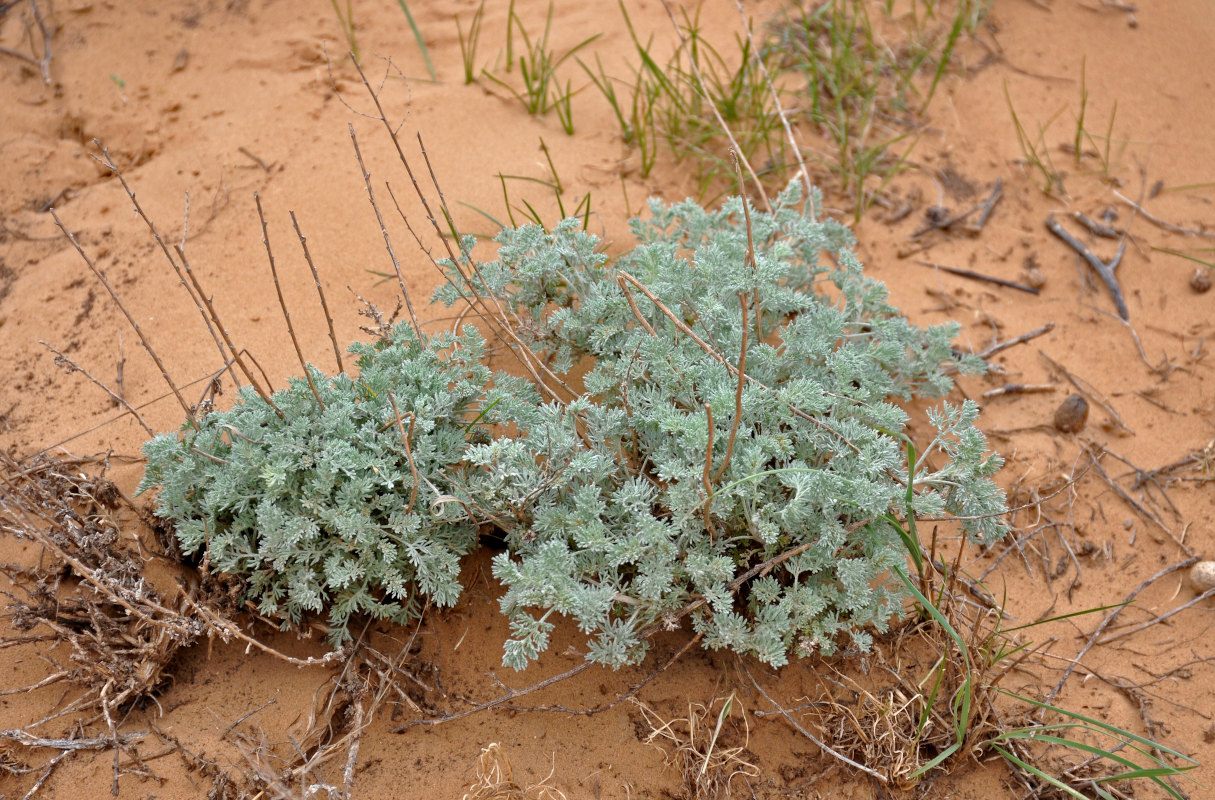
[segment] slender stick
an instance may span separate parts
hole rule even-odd
[[[887,784],[889,780],[886,776],[849,758],[835,750],[812,734],[793,718],[789,711],[781,706],[767,693],[751,674],[746,665],[742,663],[742,668],[755,687],[792,726],[796,730],[814,743],[824,752],[852,767],[871,776],[883,784]]]
[[[292,324],[290,314],[285,302],[281,287],[274,257],[269,243],[267,225],[264,215],[259,193],[255,191],[254,195],[258,216],[262,231],[262,240],[265,247],[278,301],[299,362],[304,373],[308,384],[321,410],[327,408],[320,396],[307,363],[306,363]]]
[[[1118,616],[1140,593],[1157,580],[1172,573],[1186,568],[1199,561],[1199,557],[1191,557],[1181,562],[1162,569],[1146,580],[1132,592],[1106,616],[1089,637],[1086,643],[1080,651],[1074,658],[1069,660],[1069,664],[1059,681],[1046,697],[1044,701],[1047,705],[1053,703],[1055,697],[1065,684],[1077,665],[1097,642],[1101,635]]]
[[[93,142],[101,151],[103,157],[97,160],[117,177],[137,214],[145,223],[157,244],[177,275],[181,284],[197,308],[221,356],[221,362],[225,363],[229,362],[224,346],[211,322],[190,285],[183,274],[182,269],[172,256],[164,240],[156,227],[139,203],[135,193],[126,181],[124,175],[112,159],[107,148],[102,146],[99,140],[93,138]],[[236,386],[241,386],[234,370],[229,366],[229,372]],[[187,193],[186,217],[188,221],[189,205],[189,198]],[[184,252],[184,229],[181,250]]]
[[[84,260],[87,266],[104,286],[116,304],[123,313],[139,337],[144,347],[158,367],[164,380],[168,385],[192,424],[197,423],[194,413],[171,378],[163,362],[156,353],[137,322],[123,303],[106,276],[85,252],[73,234],[67,230],[53,208],[49,210],[56,224],[72,244]]]
[[[1046,334],[1054,329],[1055,323],[1052,321],[1038,328],[1016,337],[1016,338],[995,344],[982,351],[978,354],[980,358],[987,359],[1004,350],[1029,341],[1039,336]]]
[[[765,576],[782,563],[818,545],[817,540],[801,544],[752,567],[726,585],[725,590],[732,595],[755,576]],[[640,632],[639,639],[645,639],[664,628],[669,630],[670,620],[682,618],[708,603],[708,599],[703,596],[698,596],[677,611],[652,624]],[[850,534],[874,521],[867,519],[850,524],[845,530],[845,534]]]
[[[1208,589],[1184,604],[1172,610],[1154,617],[1148,621],[1113,634],[1097,642],[1100,646],[1132,634],[1165,620],[1207,599],[1215,594],[1215,589]]]
[[[712,522],[711,513],[711,506],[714,493],[710,476],[712,463],[715,427],[712,414],[711,406],[706,402],[704,405],[707,421],[708,438],[702,478],[703,485],[706,493],[706,498],[703,505],[703,515],[706,529],[709,535],[711,543],[715,541],[715,528]]]
[[[233,622],[217,615],[210,610],[196,602],[183,591],[180,595],[183,601],[202,616],[210,629],[208,633],[219,636],[225,642],[234,637],[246,643],[246,653],[251,648],[255,648],[280,660],[298,667],[327,666],[342,657],[342,650],[333,650],[320,657],[311,656],[303,659],[287,655],[246,634]]]
[[[1168,231],[1187,236],[1193,236],[1209,238],[1215,238],[1215,232],[1182,227],[1161,219],[1153,215],[1136,202],[1130,200],[1115,189],[1112,193],[1121,201],[1143,216],[1156,226]]]
[[[1038,296],[1039,290],[1033,287],[970,270],[932,262],[916,260],[915,263],[922,266],[946,272],[954,275],[1018,290]]]
[[[48,445],[40,450],[23,457],[22,462],[45,454],[81,437],[100,429],[117,421],[127,414],[126,410],[121,412],[90,427],[72,434],[64,439]],[[216,371],[183,384],[180,388],[185,389],[205,381],[212,384],[229,366],[226,364]],[[165,392],[134,406],[138,409],[146,408],[166,398],[171,396],[171,392]]]
[[[416,501],[418,490],[418,474],[412,452],[411,441],[417,416],[411,412],[410,417],[410,425],[408,433],[404,430],[399,409],[393,393],[389,391],[388,395],[393,409],[394,419],[404,445],[413,481],[409,503],[405,511],[407,515],[412,512]]]
[[[1113,297],[1119,316],[1124,320],[1129,320],[1129,312],[1120,286],[1115,274],[1115,270],[1124,254],[1127,240],[1123,239],[1114,258],[1108,263],[1101,260],[1060,225],[1053,215],[1048,215],[1046,226],[1050,232],[1063,241],[1085,260],[1103,281]]]
[[[735,397],[735,412],[724,459],[714,477],[714,482],[720,482],[730,462],[742,416],[742,396],[746,375],[745,371],[748,341],[748,319],[747,300],[745,294],[740,293],[739,297],[741,309],[741,344],[739,362],[737,369],[738,378]]]
[[[1111,404],[1098,389],[1089,382],[1072,373],[1045,353],[1039,349],[1039,355],[1048,365],[1061,374],[1081,393],[1086,395],[1103,408],[1117,425],[1128,434],[1134,435],[1134,431],[1123,421]]]
[[[220,320],[210,299],[203,290],[181,249],[175,245],[177,254],[181,259],[184,270],[204,303],[224,341],[233,355],[235,361],[260,397],[272,408],[281,419],[285,419],[283,412],[278,408],[269,395],[256,380],[241,356],[241,352],[235,347],[227,330]]]
[[[1057,391],[1057,386],[1053,384],[1008,384],[1004,386],[984,392],[981,396],[985,399],[1008,395],[1036,393],[1049,393]]]
[[[387,251],[390,257],[416,335],[421,341],[422,333],[411,300],[410,295],[401,272],[399,260],[396,256],[382,216],[375,198],[369,175],[364,163],[352,123],[348,123],[349,131],[353,143],[356,156],[369,198],[384,239]]]
[[[757,272],[754,243],[752,219],[748,200],[745,195],[740,163],[740,154],[732,149],[731,155],[734,162],[741,200],[743,205],[747,237],[747,247],[746,262],[751,267],[753,279]],[[757,341],[763,341],[762,320],[762,312],[760,302],[758,280],[753,290],[753,299],[755,307],[755,325]],[[746,324],[745,318],[746,310],[744,307],[744,329]],[[811,214],[813,222],[813,209]]]
[[[29,0],[30,6],[43,39],[43,56],[39,62],[44,82],[47,86],[53,82],[50,72],[50,65],[52,57],[51,34],[44,21],[36,0]]]
[[[86,370],[47,342],[39,339],[40,343],[56,355],[56,361],[65,364],[69,372],[78,371],[104,391],[118,404],[134,417],[145,430],[150,437],[154,437],[155,433],[138,412],[120,395],[111,390],[107,385],[93,376]]]
[[[571,387],[548,367],[545,361],[540,359],[519,339],[510,323],[511,315],[504,309],[499,299],[491,294],[489,297],[498,311],[498,321],[503,330],[519,349],[516,357],[533,373],[540,372],[569,394],[570,398],[579,396]],[[456,233],[453,219],[434,171],[420,133],[417,136],[420,149],[431,179],[440,200],[440,208],[454,233]],[[462,238],[457,235],[456,238],[465,261],[474,272],[484,287],[488,285],[481,273],[478,264],[464,246]],[[577,416],[579,435],[585,439],[580,420]],[[546,386],[550,394],[560,402],[558,395]],[[465,280],[471,287],[471,281]],[[526,353],[526,358],[521,354]]]
[[[409,177],[415,193],[421,202],[429,220],[447,253],[451,263],[460,274],[472,296],[464,298],[471,305],[480,305],[478,312],[495,334],[505,343],[512,354],[524,368],[542,393],[560,403],[564,402],[560,395],[541,378],[541,372],[566,390],[572,397],[577,395],[572,390],[526,347],[510,327],[507,314],[495,297],[491,298],[498,310],[497,316],[470,278],[462,269],[459,258],[444,234],[426,196],[422,191],[409,161],[404,154],[397,132],[388,120],[376,91],[371,85],[357,60],[351,59],[377,109],[378,117],[384,126]],[[419,141],[434,184],[439,186],[419,135]],[[476,263],[468,253],[463,254],[475,271]],[[450,214],[444,205],[443,209],[446,219],[451,220]],[[432,257],[435,268],[442,271]],[[439,192],[442,201],[441,188]],[[430,253],[423,247],[424,252]]]
[[[345,372],[341,355],[341,351],[336,338],[333,325],[333,317],[328,307],[322,285],[319,279],[319,274],[308,249],[306,238],[301,231],[294,211],[290,211],[290,215],[295,232],[303,250],[304,256],[312,274],[328,326],[329,336],[332,343],[339,372]]]
[[[462,711],[435,718],[417,719],[390,729],[394,733],[400,733],[417,726],[434,726],[466,717],[488,709],[500,706],[514,699],[547,687],[572,677],[590,668],[595,663],[587,660],[566,671],[521,689],[508,689],[504,695],[476,705]]]
[[[0,54],[11,56],[27,62],[35,66],[39,66],[39,61],[23,53],[3,47],[0,47]]]
[[[135,732],[123,734],[116,738],[108,737],[80,738],[47,738],[35,736],[22,729],[0,730],[0,740],[14,741],[27,747],[32,748],[57,749],[63,751],[94,750],[104,750],[119,744],[124,744],[147,736],[148,732]]]
[[[645,317],[641,313],[635,301],[624,280],[618,276],[616,281],[622,290],[629,305],[637,321],[639,322],[649,335],[656,338],[658,335],[655,330]]]
[[[632,284],[640,291],[682,332],[694,341],[704,352],[727,368],[733,376],[738,369],[702,339],[666,305],[637,279],[628,273],[621,272],[618,277]],[[800,418],[833,434],[850,447],[855,453],[860,454],[861,450],[857,445],[823,421],[810,415],[790,404],[786,404],[790,411]],[[776,394],[775,390],[751,376],[745,376],[745,380],[772,394]]]
[[[778,93],[761,55],[762,50],[755,42],[750,25],[739,0],[735,0],[735,5],[743,22],[743,26],[750,44],[754,60],[759,67],[796,160],[806,190],[806,207],[809,211],[809,218],[812,223],[817,221],[813,200],[813,185],[801,151],[788,120],[788,115],[783,106]]]

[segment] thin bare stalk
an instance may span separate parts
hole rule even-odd
[[[56,361],[64,363],[67,367],[69,372],[78,371],[104,391],[119,405],[134,417],[145,430],[151,438],[155,436],[155,432],[135,409],[120,395],[111,390],[107,385],[93,376],[86,370],[57,349],[45,341],[40,339],[40,343],[56,355]]]
[[[341,351],[334,330],[333,317],[329,309],[317,269],[308,249],[306,238],[301,231],[295,213],[291,210],[290,215],[295,232],[303,250],[305,259],[311,271],[325,317],[339,372],[345,372],[341,355]]]
[[[241,356],[241,351],[236,348],[227,330],[222,324],[210,299],[203,290],[197,278],[193,272],[182,250],[175,246],[177,254],[181,259],[184,270],[204,303],[215,324],[232,354],[235,361],[260,397],[273,409],[281,420],[286,417],[273,401],[268,393],[256,380]]]
[[[703,514],[706,530],[709,534],[710,542],[715,542],[715,528],[712,522],[711,509],[713,494],[712,480],[710,476],[712,463],[715,427],[710,404],[706,403],[704,405],[707,421],[708,438],[702,480],[706,495],[703,507]]]
[[[40,69],[43,77],[44,83],[48,85],[52,83],[52,78],[50,72],[50,65],[52,57],[51,33],[44,21],[36,0],[29,0],[30,6],[43,39],[43,55],[39,62]]]
[[[637,279],[628,273],[620,272],[619,276],[633,285],[640,291],[682,332],[694,341],[706,353],[723,365],[733,375],[737,375],[737,367],[729,362],[710,345],[701,338],[666,305]],[[800,418],[830,432],[850,447],[858,455],[861,451],[857,445],[823,421],[812,416],[792,405],[788,405],[789,410]],[[776,395],[775,390],[751,376],[746,375],[744,379],[763,390]]]
[[[747,263],[751,267],[753,278],[757,270],[754,243],[752,220],[748,201],[745,194],[745,188],[740,163],[741,157],[737,150],[732,150],[731,155],[734,163],[739,190],[740,199],[743,205],[747,239]],[[755,308],[755,329],[757,341],[763,342],[762,317],[762,310],[760,302],[758,281],[753,291],[753,300]],[[744,330],[746,326],[745,316],[746,311],[744,306]]]
[[[884,775],[851,759],[835,750],[805,729],[802,725],[795,720],[788,710],[783,707],[772,698],[754,678],[745,664],[742,664],[742,668],[755,687],[760,693],[797,731],[817,745],[821,750],[851,767],[864,773],[884,784],[888,784],[888,778]]]
[[[267,225],[264,215],[259,193],[254,191],[255,202],[262,231],[262,240],[265,247],[272,276],[281,310],[300,365],[305,375],[308,384],[321,410],[325,409],[325,404],[320,396],[302,352],[292,324],[290,314],[285,302],[281,287],[274,257],[269,243]]]
[[[404,429],[400,412],[394,395],[390,390],[388,394],[393,410],[395,423],[400,434],[406,453],[413,481],[409,503],[405,510],[406,515],[411,513],[415,505],[418,491],[418,474],[412,452],[411,442],[416,420],[416,414],[410,413],[410,426],[407,434]]]
[[[100,149],[102,156],[98,161],[115,175],[126,193],[137,214],[145,223],[157,244],[177,275],[181,284],[197,308],[221,356],[221,362],[225,363],[229,361],[222,342],[194,291],[182,271],[181,267],[173,257],[158,230],[138,201],[135,193],[126,181],[124,175],[112,159],[107,148],[101,145],[99,140],[93,138],[93,144]],[[238,389],[240,384],[235,372],[229,366],[229,372]],[[189,197],[187,192],[186,207],[186,220],[189,213]],[[184,230],[181,249],[184,253],[185,235]]]
[[[226,619],[217,616],[183,592],[180,596],[184,602],[200,614],[207,623],[211,633],[218,636],[226,642],[230,637],[234,637],[246,643],[247,648],[255,648],[289,664],[300,667],[327,666],[341,657],[343,653],[337,649],[318,657],[296,658],[283,653],[243,633],[237,625]]]
[[[733,149],[741,154],[741,148],[713,100],[695,59],[690,57],[689,64],[702,94],[722,131],[726,134]],[[742,159],[761,198],[767,211],[771,211],[772,207],[762,183],[752,166],[746,159]],[[687,40],[674,15],[669,0],[662,0],[664,9],[684,48],[687,49]]]
[[[806,193],[806,206],[810,222],[818,222],[813,200],[813,185],[799,146],[789,122],[787,113],[784,109],[777,91],[761,55],[763,51],[756,43],[740,0],[734,0],[755,61],[760,69],[793,153],[798,165]],[[750,225],[747,231],[750,235]]]
[[[67,230],[53,207],[50,211],[56,224],[82,257],[88,267],[103,285],[116,304],[123,313],[139,337],[142,344],[160,370],[162,377],[168,385],[192,424],[197,423],[194,413],[171,378],[164,364],[152,347],[150,342],[105,275],[85,252],[73,234]]]
[[[411,323],[419,340],[422,340],[422,332],[406,285],[401,272],[399,260],[396,256],[380,210],[374,196],[369,174],[366,169],[352,124],[348,123],[349,131],[353,143],[356,156],[369,198],[384,239],[387,251],[390,257],[410,317]]]
[[[378,94],[368,80],[360,64],[354,59],[354,65],[377,110],[379,119],[384,126],[403,166],[432,226],[446,251],[450,261],[461,275],[472,296],[463,298],[472,306],[480,305],[479,314],[495,334],[507,344],[510,351],[527,371],[540,390],[558,402],[562,401],[558,394],[541,379],[534,356],[526,359],[518,349],[531,353],[510,329],[510,325],[502,321],[507,316],[499,304],[500,318],[495,315],[460,265],[460,260],[442,230],[425,194],[421,189],[408,158],[404,154],[397,132],[387,118]],[[414,230],[407,222],[410,231],[423,251],[429,254]],[[432,263],[438,271],[443,272],[432,256]],[[404,217],[398,205],[398,211]]]
[[[645,317],[641,313],[626,283],[622,278],[618,277],[617,282],[622,290],[629,305],[636,319],[642,326],[650,336],[655,337],[658,335],[655,330]]]
[[[741,344],[739,362],[737,369],[738,377],[735,398],[735,412],[724,459],[714,477],[714,482],[719,482],[726,471],[731,459],[742,415],[742,396],[746,375],[745,371],[748,341],[748,308],[745,294],[740,293],[739,297],[741,309]]]

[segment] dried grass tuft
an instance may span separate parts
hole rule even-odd
[[[483,747],[478,757],[475,779],[463,796],[463,800],[567,800],[565,793],[559,789],[548,784],[555,772],[555,767],[542,781],[523,787],[515,780],[511,763],[499,743],[495,742]]]
[[[631,697],[631,702],[640,710],[652,732],[643,741],[663,751],[668,765],[678,769],[684,782],[685,796],[690,800],[724,800],[731,797],[732,781],[737,777],[756,778],[759,774],[758,766],[746,760],[749,731],[745,711],[741,712],[743,731],[741,744],[728,745],[721,739],[724,733],[730,740],[736,737],[737,725],[725,726],[736,701],[735,694],[725,698],[718,698],[706,705],[690,703],[687,717],[663,720],[660,715],[640,700]]]

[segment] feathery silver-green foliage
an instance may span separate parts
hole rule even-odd
[[[483,396],[490,372],[483,364],[484,341],[472,326],[458,339],[442,335],[421,343],[407,325],[400,325],[389,340],[350,346],[358,358],[359,378],[340,375],[329,380],[312,367],[312,376],[325,407],[321,409],[304,379],[296,379],[272,397],[283,419],[247,386],[230,411],[212,413],[183,427],[181,435],[161,434],[143,447],[149,463],[139,491],[159,485],[156,514],[174,520],[177,539],[186,555],[202,551],[209,569],[246,578],[246,595],[262,613],[297,625],[306,612],[327,612],[334,643],[348,637],[347,620],[356,613],[404,621],[416,616],[425,602],[451,606],[460,595],[459,561],[476,544],[476,527],[445,501],[446,474],[462,461],[466,447],[466,417]],[[411,454],[419,479],[416,494],[409,461]],[[412,426],[408,452],[400,433]],[[399,429],[393,400],[403,419]]]
[[[916,517],[960,516],[967,532],[983,541],[997,537],[1005,498],[990,478],[1000,465],[975,427],[976,406],[944,404],[929,417],[938,433],[918,457],[904,433],[908,415],[891,401],[945,394],[953,385],[945,368],[980,372],[984,363],[951,350],[956,324],[917,329],[890,306],[884,286],[864,276],[845,227],[805,217],[795,184],[771,214],[752,212],[755,263],[750,261],[741,199],[709,213],[690,201],[668,208],[652,202],[650,219],[633,221],[639,246],[613,261],[597,251],[598,240],[569,219],[549,231],[534,225],[501,232],[495,261],[447,267],[450,281],[435,296],[450,305],[476,292],[520,316],[515,334],[584,394],[565,402],[545,401],[529,382],[488,374],[477,333],[418,341],[410,329],[398,327],[391,342],[358,346],[360,378],[314,376],[327,406],[322,412],[302,380],[275,396],[285,421],[249,392],[231,410],[149,443],[146,487],[161,486],[157,513],[175,520],[184,550],[205,549],[211,568],[242,575],[261,610],[296,623],[303,612],[328,609],[335,642],[343,639],[355,611],[401,619],[417,612],[422,598],[446,605],[456,600],[459,558],[473,547],[476,527],[496,529],[508,545],[493,561],[511,628],[503,663],[521,669],[546,649],[557,614],[573,620],[589,638],[589,659],[616,667],[643,658],[649,633],[689,616],[707,647],[751,654],[777,666],[794,654],[867,646],[905,606],[905,588],[892,567],[906,565]],[[388,395],[417,423],[410,442],[420,485],[415,487]],[[745,343],[746,357],[741,396],[737,369]]]

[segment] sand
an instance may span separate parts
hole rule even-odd
[[[1215,554],[1215,493],[1211,489],[1215,415],[1209,338],[1215,330],[1215,294],[1190,288],[1198,265],[1165,249],[1215,261],[1215,74],[1206,66],[1215,47],[1215,18],[1203,0],[1146,3],[1133,13],[1093,2],[999,0],[976,41],[965,41],[923,119],[909,164],[854,227],[868,272],[890,285],[893,301],[918,323],[961,322],[960,348],[978,351],[1052,323],[1051,331],[992,357],[999,372],[962,382],[961,391],[983,404],[981,426],[1008,462],[999,479],[1016,506],[1015,536],[1038,530],[1017,549],[965,554],[965,566],[1005,599],[1015,624],[1119,602],[1154,573],[1193,555]],[[287,214],[295,212],[327,291],[339,343],[362,338],[356,294],[390,310],[400,292],[354,156],[353,130],[382,204],[391,183],[408,219],[426,219],[353,67],[338,56],[347,48],[332,6],[322,0],[44,1],[38,4],[54,36],[46,82],[39,61],[0,53],[0,446],[17,460],[41,451],[99,457],[111,479],[129,496],[140,479],[143,429],[82,375],[59,368],[43,340],[122,393],[156,431],[176,429],[183,414],[129,324],[51,219],[51,207],[108,277],[187,397],[195,403],[220,362],[200,317],[119,184],[95,158],[101,140],[166,242],[181,244],[238,346],[251,352],[276,387],[299,370],[267,268],[253,196],[260,197],[301,349],[315,363],[334,370],[327,326]],[[411,720],[457,711],[570,669],[582,661],[576,630],[562,630],[548,655],[522,675],[500,666],[505,631],[487,561],[477,556],[465,566],[470,588],[456,609],[430,614],[417,630],[381,627],[373,635],[387,651],[412,641],[410,704],[387,705],[364,734],[354,774],[354,797],[460,797],[473,784],[481,750],[496,742],[520,786],[540,783],[571,798],[686,797],[680,775],[645,738],[653,726],[631,701],[592,716],[518,708],[550,705],[586,709],[614,699],[681,651],[689,633],[662,634],[644,665],[615,672],[595,667],[525,698],[445,724],[391,732]],[[567,202],[592,194],[591,227],[617,251],[628,242],[627,219],[649,195],[676,201],[697,192],[688,166],[665,162],[644,179],[606,104],[592,89],[575,97],[575,134],[566,136],[555,116],[532,117],[506,91],[485,81],[464,86],[455,14],[467,25],[477,3],[410,3],[440,79],[432,82],[398,4],[362,0],[354,5],[360,54],[415,164],[421,137],[461,230],[487,234],[505,213],[499,173],[562,181]],[[253,770],[231,732],[286,756],[336,677],[333,667],[299,669],[234,642],[215,641],[179,653],[154,699],[130,708],[121,731],[163,731],[185,750],[150,735],[137,746],[146,764],[117,781],[121,797],[210,797],[220,770],[244,781]],[[1192,776],[1215,786],[1211,603],[1206,599],[1167,620],[1090,649],[1058,698],[1060,704],[1159,741],[1204,763]],[[665,720],[737,697],[727,735],[757,769],[731,783],[735,797],[895,797],[832,761],[775,715],[732,655],[692,649],[636,694]],[[554,12],[553,43],[564,48],[602,30],[585,52],[620,66],[632,48],[616,4],[560,2]],[[1030,632],[1053,653],[1007,675],[1003,687],[1032,694],[1050,688],[1103,616],[1094,613]],[[1052,214],[1106,262],[1120,242],[1090,236],[1070,215],[1104,218],[1131,234],[1117,273],[1130,322],[1120,320],[1106,286],[1044,225]],[[1002,761],[966,761],[912,793],[928,797],[1022,797]],[[78,752],[57,766],[38,797],[97,797],[110,790],[115,760],[111,752]],[[424,302],[440,279],[394,213],[388,223],[404,279],[428,328],[451,325],[450,311]],[[820,695],[825,665],[813,659],[774,672],[751,662],[751,675],[789,706]],[[65,653],[31,644],[0,650],[0,690],[32,685],[54,672]],[[1104,636],[1176,608],[1196,597],[1180,570],[1145,589]],[[0,696],[0,730],[27,726],[61,703],[62,685]],[[962,212],[986,198],[999,180],[1003,196],[980,232],[921,230],[931,205]],[[0,12],[0,47],[40,58],[42,41],[25,2]],[[1064,192],[1045,193],[1019,142],[1009,106],[1064,175]],[[31,789],[54,750],[0,746],[0,752],[36,768],[21,776],[0,771],[0,792],[16,798]],[[1088,129],[1102,135],[1114,115],[1110,152],[1069,155],[1080,107],[1083,68]],[[675,37],[660,2],[629,2],[636,25],[669,50]],[[1082,431],[1063,434],[1051,424],[1056,407],[1075,390],[1089,395],[1091,411]],[[487,4],[479,59],[493,67],[506,27],[506,3]],[[733,3],[709,2],[701,12],[707,29],[727,43],[741,23]],[[256,625],[256,636],[297,656],[324,654],[324,644]],[[551,220],[558,215],[552,191],[518,180],[511,187]],[[0,561],[31,564],[45,557],[32,542],[3,538]],[[852,225],[850,201],[813,160],[831,212]],[[931,265],[952,266],[1017,283],[1042,282],[1039,295],[951,274]],[[518,13],[539,31],[546,4],[526,1]],[[984,396],[1007,384],[1049,385],[1051,391]],[[345,751],[312,778],[338,783]],[[1180,462],[1184,465],[1140,486],[1136,475]],[[67,735],[71,717],[48,724],[43,735]],[[747,3],[745,12],[762,22],[773,6]],[[1183,783],[1193,798],[1210,790]]]

